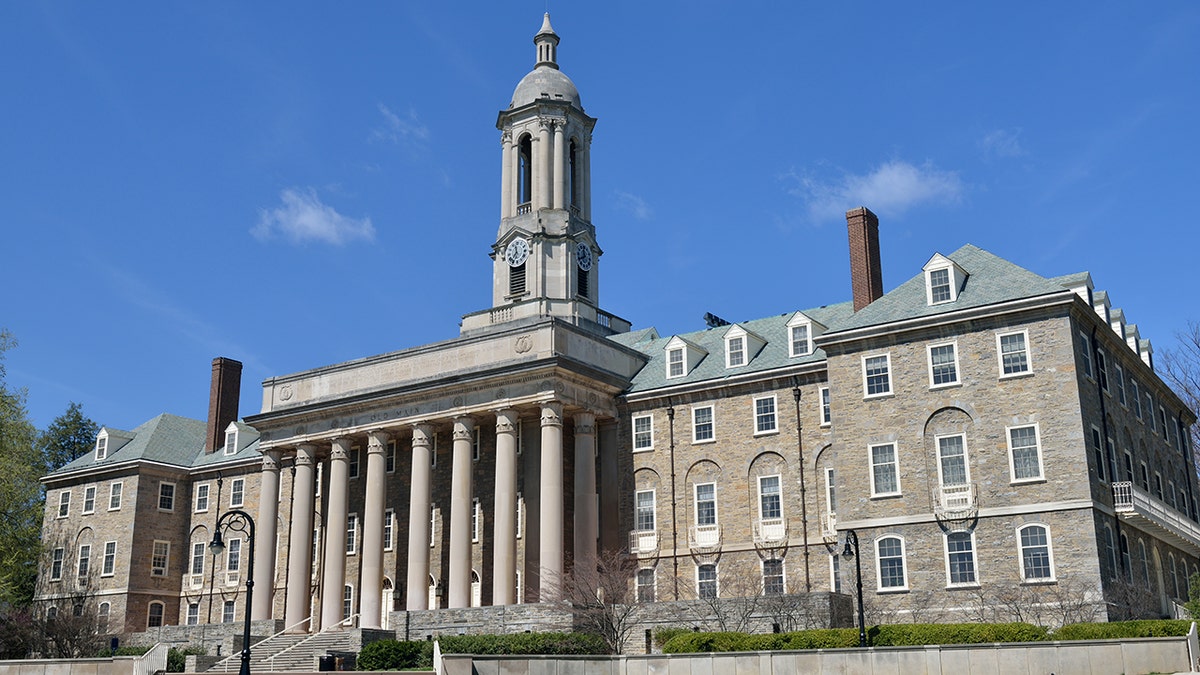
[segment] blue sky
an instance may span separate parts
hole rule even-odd
[[[40,428],[76,400],[97,423],[129,429],[161,412],[204,418],[211,358],[220,354],[245,362],[241,414],[258,412],[264,378],[455,337],[460,316],[490,305],[490,247],[498,226],[500,157],[496,117],[534,61],[533,42],[546,2],[276,3],[0,3],[0,186],[0,241],[7,290],[0,296],[0,321],[21,343],[7,356],[8,384],[27,388],[30,413]],[[880,215],[885,290],[911,277],[936,252],[949,253],[968,241],[1047,277],[1086,270],[1161,353],[1200,311],[1192,302],[1200,109],[1200,3],[795,3],[617,0],[550,4],[562,68],[578,85],[586,111],[599,120],[593,139],[593,219],[604,254],[602,307],[665,335],[699,329],[706,311],[736,322],[850,299],[844,211],[864,204]]]

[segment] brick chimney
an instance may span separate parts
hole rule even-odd
[[[230,423],[238,419],[241,372],[243,365],[240,361],[218,356],[212,362],[212,374],[210,392],[210,400],[205,447],[205,452],[210,453],[222,448],[225,441],[224,432]]]
[[[883,295],[883,290],[878,230],[879,222],[877,216],[864,206],[846,212],[849,234],[849,245],[854,311],[858,311]]]

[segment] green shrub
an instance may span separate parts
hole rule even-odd
[[[1184,636],[1189,630],[1192,622],[1188,620],[1137,620],[1133,621],[1102,623],[1085,623],[1069,624],[1059,629],[1052,635],[1052,639],[1062,640],[1109,639],[1151,637]]]
[[[1047,638],[1046,628],[1025,623],[1000,623],[996,624],[966,623],[964,624],[899,624],[873,627],[868,636],[870,646],[907,646],[945,644],[970,644],[1043,641]]]
[[[610,652],[603,639],[599,636],[581,633],[518,633],[505,635],[473,635],[445,636],[438,638],[443,653],[468,654],[523,654],[527,655],[606,654]]]
[[[689,628],[670,626],[655,628],[653,635],[653,641],[655,645],[661,648],[670,640],[676,636],[692,632]]]
[[[167,656],[167,672],[185,672],[186,656],[191,655],[202,655],[206,653],[202,647],[186,646],[188,647],[180,648],[173,647],[169,648]]]
[[[150,650],[153,646],[122,646],[116,650],[106,649],[102,650],[97,656],[101,658],[107,658],[115,656],[142,656]]]
[[[846,648],[859,646],[858,630],[854,628],[812,630],[778,634],[712,633],[685,633],[674,636],[663,645],[664,653],[724,652]],[[959,644],[1042,641],[1046,639],[1046,630],[1042,627],[1021,623],[1004,624],[907,624],[871,627],[868,631],[868,644],[872,646],[904,646],[934,644]]]
[[[356,664],[357,670],[395,670],[409,668],[432,668],[432,642],[424,641],[411,641],[381,640],[364,645],[358,656]]]

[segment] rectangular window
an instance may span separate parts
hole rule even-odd
[[[900,494],[896,449],[895,443],[870,446],[870,462],[872,478],[872,496],[887,496]]]
[[[1140,484],[1143,490],[1148,492],[1150,488],[1149,483],[1147,463],[1143,462],[1140,462]]]
[[[802,325],[792,326],[790,331],[791,345],[791,356],[804,356],[811,353],[811,349],[809,337],[810,327],[807,323]]]
[[[901,590],[907,587],[906,582],[905,570],[904,547],[903,540],[898,537],[884,537],[876,542],[879,590]]]
[[[632,418],[633,428],[633,447],[634,451],[645,450],[651,450],[653,447],[653,428],[651,415],[643,415]]]
[[[1164,440],[1169,440],[1169,427],[1165,410],[1161,405],[1159,411],[1160,426]]]
[[[236,478],[231,481],[230,504],[231,508],[239,508],[244,505],[245,485],[245,478]]]
[[[242,539],[230,539],[227,544],[226,555],[226,572],[236,572],[240,571],[240,564],[242,549]]]
[[[58,511],[58,518],[64,518],[69,516],[71,494],[69,490],[65,490],[60,493]]]
[[[667,356],[668,360],[668,372],[667,376],[670,378],[685,376],[685,349],[681,347],[668,350]]]
[[[429,544],[432,549],[435,546],[436,536],[435,534],[436,530],[436,519],[437,511],[436,506],[431,505],[430,510],[430,525],[429,529],[430,533],[430,542]]]
[[[777,432],[776,407],[776,400],[775,396],[771,396],[754,399],[755,421],[755,433],[760,434]]]
[[[651,490],[636,492],[636,503],[635,526],[637,531],[642,532],[652,532],[656,529],[655,491]]]
[[[385,447],[385,471],[390,474],[395,472],[396,462],[396,441],[388,441]]]
[[[950,273],[949,269],[938,269],[929,271],[930,304],[937,304],[950,301],[953,297],[951,288]]]
[[[191,566],[190,573],[193,575],[201,575],[204,571],[204,563],[206,552],[206,542],[193,542],[192,547]]]
[[[1105,460],[1101,435],[1098,428],[1092,426],[1091,431],[1091,444],[1097,476],[1100,481],[1105,481]]]
[[[946,543],[948,574],[948,584],[953,585],[977,584],[975,561],[973,535],[969,532],[951,532],[946,535]]]
[[[348,456],[348,477],[352,479],[360,477],[360,448],[356,446],[351,448],[347,454]]]
[[[637,599],[639,603],[646,603],[655,602],[655,571],[651,568],[643,568],[638,570],[636,574],[637,592]]]
[[[105,542],[102,564],[102,572],[101,576],[112,576],[115,572],[115,563],[117,542],[113,541]]]
[[[1141,397],[1138,383],[1131,376],[1130,381],[1131,400],[1132,399],[1134,405],[1134,409],[1137,419],[1141,420],[1143,416],[1142,409]]]
[[[699,597],[703,599],[710,599],[718,597],[718,589],[716,565],[711,564],[698,565],[697,572],[697,592]]]
[[[1134,481],[1134,474],[1132,454],[1126,449],[1124,452],[1124,474],[1123,479],[1130,482]]]
[[[175,483],[160,483],[158,506],[159,511],[173,511],[175,490]]]
[[[166,541],[154,541],[152,546],[151,569],[151,576],[166,577],[169,563],[170,542]]]
[[[223,605],[222,622],[225,623],[233,623],[236,619],[236,608],[235,601],[231,600],[226,600]]]
[[[237,453],[237,430],[226,431],[224,450],[224,455],[232,455]]]
[[[998,352],[1000,360],[1000,376],[1004,377],[1024,374],[1030,372],[1029,357],[1027,347],[1027,335],[1024,331],[1015,333],[997,335]]]
[[[960,435],[941,437],[937,439],[939,456],[939,473],[942,486],[960,486],[968,484],[968,470],[964,436]]]
[[[89,572],[91,548],[89,544],[83,544],[79,546],[77,572],[77,576],[81,578],[86,578]]]
[[[354,555],[357,549],[357,544],[356,540],[358,519],[356,514],[349,514],[347,518],[345,548],[347,554]]]
[[[830,565],[831,587],[834,593],[842,593],[842,586],[840,572],[840,551],[830,554]]]
[[[781,496],[780,475],[764,476],[759,478],[760,519],[777,519],[782,517],[781,508]]]
[[[890,373],[890,354],[870,357],[863,357],[863,369],[865,397],[879,396],[891,394]]]
[[[928,350],[930,383],[931,387],[945,386],[959,383],[957,368],[957,363],[955,343],[931,346]]]
[[[394,527],[395,515],[392,509],[385,510],[384,518],[383,541],[383,546],[385,551],[390,551],[393,549]]]
[[[195,495],[195,501],[194,510],[197,512],[205,512],[208,510],[210,485],[206,484],[200,484],[196,486]]]
[[[1019,531],[1022,577],[1025,581],[1045,581],[1053,579],[1049,534],[1046,527],[1038,525],[1029,525],[1024,527]]]
[[[1106,361],[1106,354],[1103,349],[1096,348],[1095,353],[1095,360],[1096,370],[1101,388],[1105,393],[1109,393],[1109,385]]]
[[[50,577],[52,581],[59,581],[62,577],[65,553],[65,549],[60,547],[53,550],[52,555],[52,561],[50,573]]]
[[[1116,481],[1118,468],[1115,448],[1113,440],[1111,437],[1106,439],[1106,443],[1108,464],[1108,474],[1111,481]]]
[[[827,426],[831,424],[831,418],[830,387],[822,387],[819,389],[820,397],[821,411],[820,418],[822,426]]]
[[[199,613],[200,607],[199,603],[190,603],[188,606],[186,618],[186,625],[191,626],[198,625]]]
[[[1089,338],[1084,332],[1079,333],[1080,342],[1079,346],[1080,350],[1080,358],[1084,374],[1089,378],[1093,378],[1092,355],[1091,343]]]
[[[1154,479],[1154,493],[1158,500],[1161,501],[1163,500],[1163,493],[1162,478],[1160,473],[1155,472]]]
[[[1118,365],[1114,365],[1114,372],[1119,403],[1123,406],[1127,406],[1128,401],[1127,400],[1124,370]]]
[[[1148,391],[1144,394],[1145,408],[1145,417],[1150,421],[1151,431],[1157,433],[1157,428],[1155,419],[1153,395]]]
[[[779,559],[769,559],[762,562],[763,585],[763,591],[764,595],[782,595],[785,591],[784,570],[783,561]]]
[[[475,498],[472,505],[471,520],[472,543],[478,543],[481,538],[482,518],[480,502],[478,498]]]
[[[95,460],[100,461],[106,459],[107,453],[107,436],[101,436],[97,438],[95,453]]]
[[[727,367],[734,367],[744,365],[745,361],[745,337],[737,336],[739,337],[732,337],[727,339]]]
[[[705,442],[714,440],[713,408],[710,406],[693,408],[693,442]]]
[[[831,532],[835,531],[833,519],[837,511],[836,487],[835,468],[825,468],[826,507],[826,511],[831,520],[826,527],[826,531]]]
[[[123,482],[115,482],[110,485],[110,491],[109,510],[119,510],[121,507],[123,487]]]
[[[82,512],[84,514],[89,514],[94,513],[95,508],[96,490],[96,486],[89,486],[85,488]]]
[[[717,516],[715,496],[715,483],[707,483],[695,485],[695,496],[696,524],[700,526],[709,526],[716,525],[717,521]]]
[[[481,428],[477,426],[472,429],[472,461],[479,461],[481,454]]]
[[[523,528],[524,501],[522,493],[517,493],[516,517],[515,526],[517,539],[522,538]]]

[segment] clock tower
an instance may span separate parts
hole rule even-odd
[[[463,333],[502,323],[553,316],[604,334],[627,331],[630,324],[599,309],[600,250],[591,221],[590,159],[591,134],[597,120],[585,114],[576,85],[559,69],[557,59],[558,38],[547,14],[534,40],[536,50],[535,67],[518,83],[509,106],[498,115],[502,152],[500,227],[490,255],[493,261],[492,309],[464,316]]]

